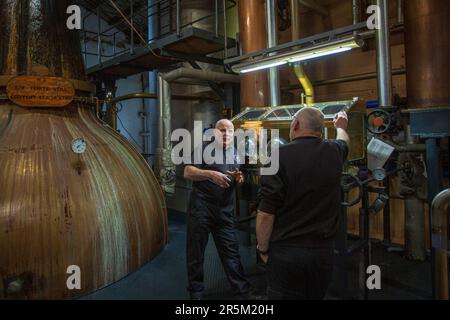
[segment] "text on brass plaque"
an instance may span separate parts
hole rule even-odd
[[[10,80],[7,85],[7,95],[10,100],[20,106],[25,107],[63,107],[69,104],[73,100],[75,93],[72,83],[63,78],[57,77],[29,76],[17,76]]]

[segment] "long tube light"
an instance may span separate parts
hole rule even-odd
[[[262,70],[290,63],[300,62],[347,51],[364,46],[364,41],[357,37],[353,36],[333,41],[294,51],[267,57],[249,62],[239,64],[232,66],[232,70],[237,73],[247,73],[255,71]]]

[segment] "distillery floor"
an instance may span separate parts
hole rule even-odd
[[[185,244],[186,229],[185,216],[174,212],[169,212],[169,243],[157,257],[137,271],[109,286],[81,298],[90,300],[105,299],[133,299],[140,300],[144,299],[159,300],[183,300],[189,298],[186,289]],[[430,265],[429,261],[421,262],[410,261],[404,258],[400,252],[392,252],[378,243],[374,243],[372,250],[372,263],[380,266],[382,274],[381,290],[370,291],[370,299],[375,300],[383,299],[392,300],[408,300],[431,299]],[[205,292],[205,299],[234,299],[213,243],[210,238],[207,248],[205,259],[205,280],[207,288]],[[252,284],[258,291],[263,292],[265,285],[264,269],[256,265],[255,247],[242,245],[240,249],[244,267]],[[348,266],[349,284],[348,298],[352,299],[358,297],[358,258],[355,256],[349,260]],[[326,299],[338,299],[336,292],[337,284],[336,273],[335,278]]]

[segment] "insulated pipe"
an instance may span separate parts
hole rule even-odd
[[[277,24],[277,12],[275,2],[275,0],[266,0],[266,21],[268,48],[273,47],[277,45],[277,33],[278,29]],[[269,69],[269,80],[270,102],[270,106],[276,106],[280,105],[280,89],[279,74],[278,67],[274,67]]]
[[[199,80],[226,83],[240,83],[240,77],[236,75],[230,74],[226,74],[212,71],[208,70],[202,70],[182,67],[166,73],[161,76],[168,82],[171,82],[181,78],[187,78]]]
[[[303,88],[305,94],[306,100],[305,99],[306,105],[312,105],[314,102],[314,90],[313,86],[311,82],[304,71],[302,63],[295,63],[293,66],[294,71],[299,82]],[[291,0],[291,33],[292,31],[291,37],[293,41],[300,39],[299,24],[299,7],[298,0]]]
[[[381,107],[388,107],[392,106],[392,85],[391,62],[390,32],[389,25],[388,4],[388,0],[377,0],[376,2],[380,10],[379,19],[379,27],[376,31],[376,44],[378,84],[378,93],[379,103]]]
[[[432,261],[434,270],[433,275],[434,288],[433,297],[435,299],[444,300],[448,300],[448,279],[447,258],[448,260],[447,251],[447,240],[448,242],[447,233],[447,212],[450,202],[450,189],[446,189],[437,195],[432,202],[431,220],[432,224],[431,228],[432,240]]]

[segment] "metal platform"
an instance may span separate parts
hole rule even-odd
[[[179,35],[175,33],[170,34],[151,43],[150,48],[158,55],[154,55],[149,48],[140,47],[134,49],[133,53],[128,52],[117,56],[98,65],[87,69],[87,74],[91,76],[121,78],[127,77],[137,73],[159,69],[170,66],[172,64],[188,60],[210,62],[214,58],[209,58],[204,56],[213,53],[223,50],[226,44],[228,48],[235,46],[236,44],[234,39],[228,38],[226,42],[224,37],[220,35],[216,37],[213,33],[197,28],[191,26],[187,26],[181,30]]]

